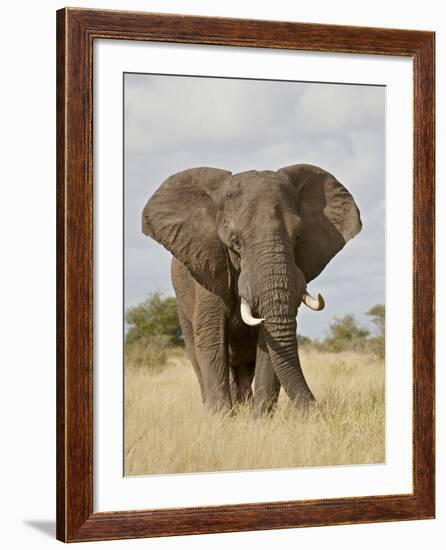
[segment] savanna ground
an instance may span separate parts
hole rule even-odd
[[[166,350],[152,349],[148,359],[146,349],[143,361],[138,360],[137,349],[126,357],[125,376],[125,475],[137,475],[240,470],[357,464],[383,463],[385,457],[384,359],[375,354],[361,351],[323,351],[311,346],[301,346],[300,356],[306,378],[319,404],[319,411],[304,419],[292,406],[282,390],[275,414],[259,419],[253,419],[247,405],[241,406],[235,415],[224,417],[207,413],[201,403],[198,384],[184,348],[179,347]]]

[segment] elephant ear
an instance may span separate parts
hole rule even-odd
[[[232,173],[224,170],[203,167],[186,170],[169,177],[158,189],[148,201],[142,213],[142,232],[159,242],[186,266],[197,282],[211,292],[218,294],[225,299],[228,293],[228,263],[226,249],[218,236],[216,223],[217,209],[211,197],[223,180]]]
[[[346,243],[361,231],[362,225],[358,208],[352,196],[347,190],[334,176],[322,169],[311,165],[300,164],[282,168],[279,172],[284,173],[289,177],[296,190],[296,202],[298,213],[302,221],[301,233],[295,248],[295,255],[296,261],[309,282],[319,275],[332,258],[343,248]]]

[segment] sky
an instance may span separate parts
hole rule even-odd
[[[327,306],[319,313],[301,306],[298,316],[298,333],[313,338],[324,338],[334,317],[352,313],[362,325],[372,328],[366,311],[376,304],[385,302],[385,87],[360,85],[137,74],[124,74],[124,301],[126,309],[143,301],[156,290],[166,296],[174,295],[170,277],[171,254],[158,243],[141,233],[141,213],[148,199],[167,177],[181,170],[201,166],[220,168],[236,173],[248,170],[276,170],[284,166],[300,163],[314,164],[332,173],[352,194],[360,210],[363,228],[309,285],[310,292],[323,294]]]

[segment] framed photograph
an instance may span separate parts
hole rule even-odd
[[[67,542],[434,518],[435,507],[434,425],[434,37],[433,32],[65,8],[57,12],[57,315],[57,538]]]

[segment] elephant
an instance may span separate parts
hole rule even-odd
[[[298,308],[302,303],[317,311],[325,307],[322,296],[313,297],[307,290],[308,283],[317,277],[330,261],[362,228],[359,210],[351,194],[333,175],[319,167],[308,164],[296,164],[276,170],[248,171],[233,174],[226,170],[207,167],[191,168],[172,175],[152,195],[142,211],[142,232],[157,241],[172,253],[171,276],[177,299],[177,309],[187,350],[199,383],[202,402],[211,411],[230,413],[237,401],[251,399],[254,416],[273,412],[281,387],[297,409],[305,411],[316,405],[315,398],[306,381],[299,359],[296,333]],[[231,383],[237,387],[236,397],[231,396]]]

